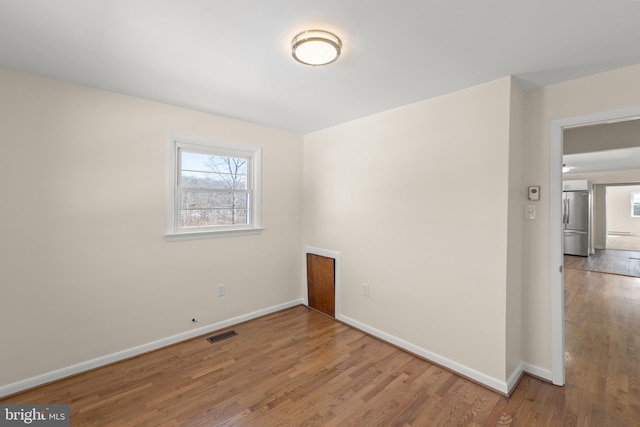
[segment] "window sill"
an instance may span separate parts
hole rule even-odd
[[[226,237],[250,235],[260,234],[264,228],[261,227],[254,228],[230,229],[199,231],[183,232],[171,233],[165,234],[165,240],[168,242],[202,239]]]

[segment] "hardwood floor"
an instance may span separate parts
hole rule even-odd
[[[596,250],[594,254],[588,257],[565,255],[564,258],[565,267],[575,269],[623,275],[636,277],[640,277],[640,252],[621,250],[613,250],[608,249],[604,250]]]
[[[71,426],[446,426],[640,426],[640,381],[638,355],[640,344],[640,279],[574,270],[565,270],[567,385],[560,388],[526,375],[508,399],[303,306],[299,306],[236,326],[237,336],[212,344],[203,337],[182,343],[13,396],[0,403],[70,403]]]

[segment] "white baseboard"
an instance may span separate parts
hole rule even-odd
[[[516,368],[507,379],[507,383],[508,395],[512,392],[514,388],[517,384],[524,373],[524,362],[521,361]]]
[[[481,384],[488,388],[506,395],[509,391],[507,383],[477,371],[471,368],[403,340],[362,323],[341,314],[338,319],[354,327],[408,351],[471,380]]]
[[[341,321],[367,333],[383,340],[441,366],[497,392],[505,395],[509,395],[517,384],[523,373],[527,373],[550,382],[552,377],[550,370],[540,368],[534,365],[521,361],[506,381],[502,381],[484,374],[464,365],[422,348],[372,327],[343,315],[336,316]]]
[[[507,386],[510,393],[514,390],[523,374],[526,373],[543,380],[550,382],[552,382],[552,375],[550,370],[544,369],[528,363],[521,361],[516,368],[512,373],[507,380]]]
[[[232,318],[219,322],[201,327],[148,343],[86,361],[9,384],[0,386],[0,397],[6,396],[61,379],[145,353],[202,335],[250,320],[298,305],[303,304],[303,299],[298,299]]]
[[[523,371],[530,374],[535,377],[539,378],[552,383],[553,381],[553,376],[551,370],[542,368],[525,362],[521,362]]]

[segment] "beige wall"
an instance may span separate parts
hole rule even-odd
[[[628,232],[635,236],[640,236],[640,218],[631,217],[631,203],[632,193],[640,193],[640,185],[632,186],[609,186],[606,190],[607,214],[607,228],[609,232]]]
[[[530,223],[525,233],[528,251],[525,266],[525,276],[528,280],[524,297],[526,303],[524,309],[525,319],[523,333],[525,339],[524,357],[527,362],[543,368],[551,368],[550,278],[550,262],[549,258],[550,238],[550,210],[549,195],[550,171],[549,151],[550,145],[550,121],[555,120],[627,108],[640,105],[640,66],[633,66],[538,89],[527,93],[526,100],[526,156],[528,160],[526,172],[528,181],[542,185],[542,199],[539,204],[539,219]]]
[[[0,69],[0,136],[2,143],[0,169],[2,238],[0,245],[0,327],[3,347],[0,353],[0,386],[33,376],[300,298],[301,204],[302,137],[298,135],[130,97]],[[263,146],[263,234],[251,236],[166,243],[164,239],[166,207],[166,141],[169,133]],[[226,297],[216,298],[216,284],[226,283]],[[193,316],[200,321],[192,326]]]
[[[506,337],[507,261],[510,179],[509,148],[511,109],[511,78],[504,78],[493,82],[357,120],[307,135],[304,139],[303,194],[304,244],[342,253],[342,315],[501,382],[506,380]],[[362,296],[362,283],[370,284],[370,297]],[[513,134],[519,134],[519,124],[514,124]],[[510,278],[517,280],[519,273],[514,271]]]
[[[621,122],[573,128],[564,130],[563,142],[564,154],[571,154],[584,153],[605,150],[636,147],[640,145],[640,120],[630,120]]]
[[[524,214],[525,206],[531,204],[537,207],[537,202],[527,202],[528,185],[524,180],[523,171],[525,167],[524,146],[524,104],[525,94],[513,79],[511,85],[509,136],[509,204],[508,233],[507,268],[507,291],[506,308],[507,312],[506,329],[506,344],[507,348],[506,375],[508,380],[510,376],[518,374],[518,366],[523,360],[522,347],[523,343],[522,328],[522,298],[524,279],[523,273],[524,253]]]

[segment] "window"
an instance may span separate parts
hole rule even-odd
[[[261,148],[226,144],[171,136],[169,143],[169,162],[168,223],[167,240],[176,240],[209,237],[218,235],[243,234],[261,231],[260,212],[260,182]]]
[[[631,193],[631,217],[640,217],[640,193],[636,192],[632,192],[634,193]]]

